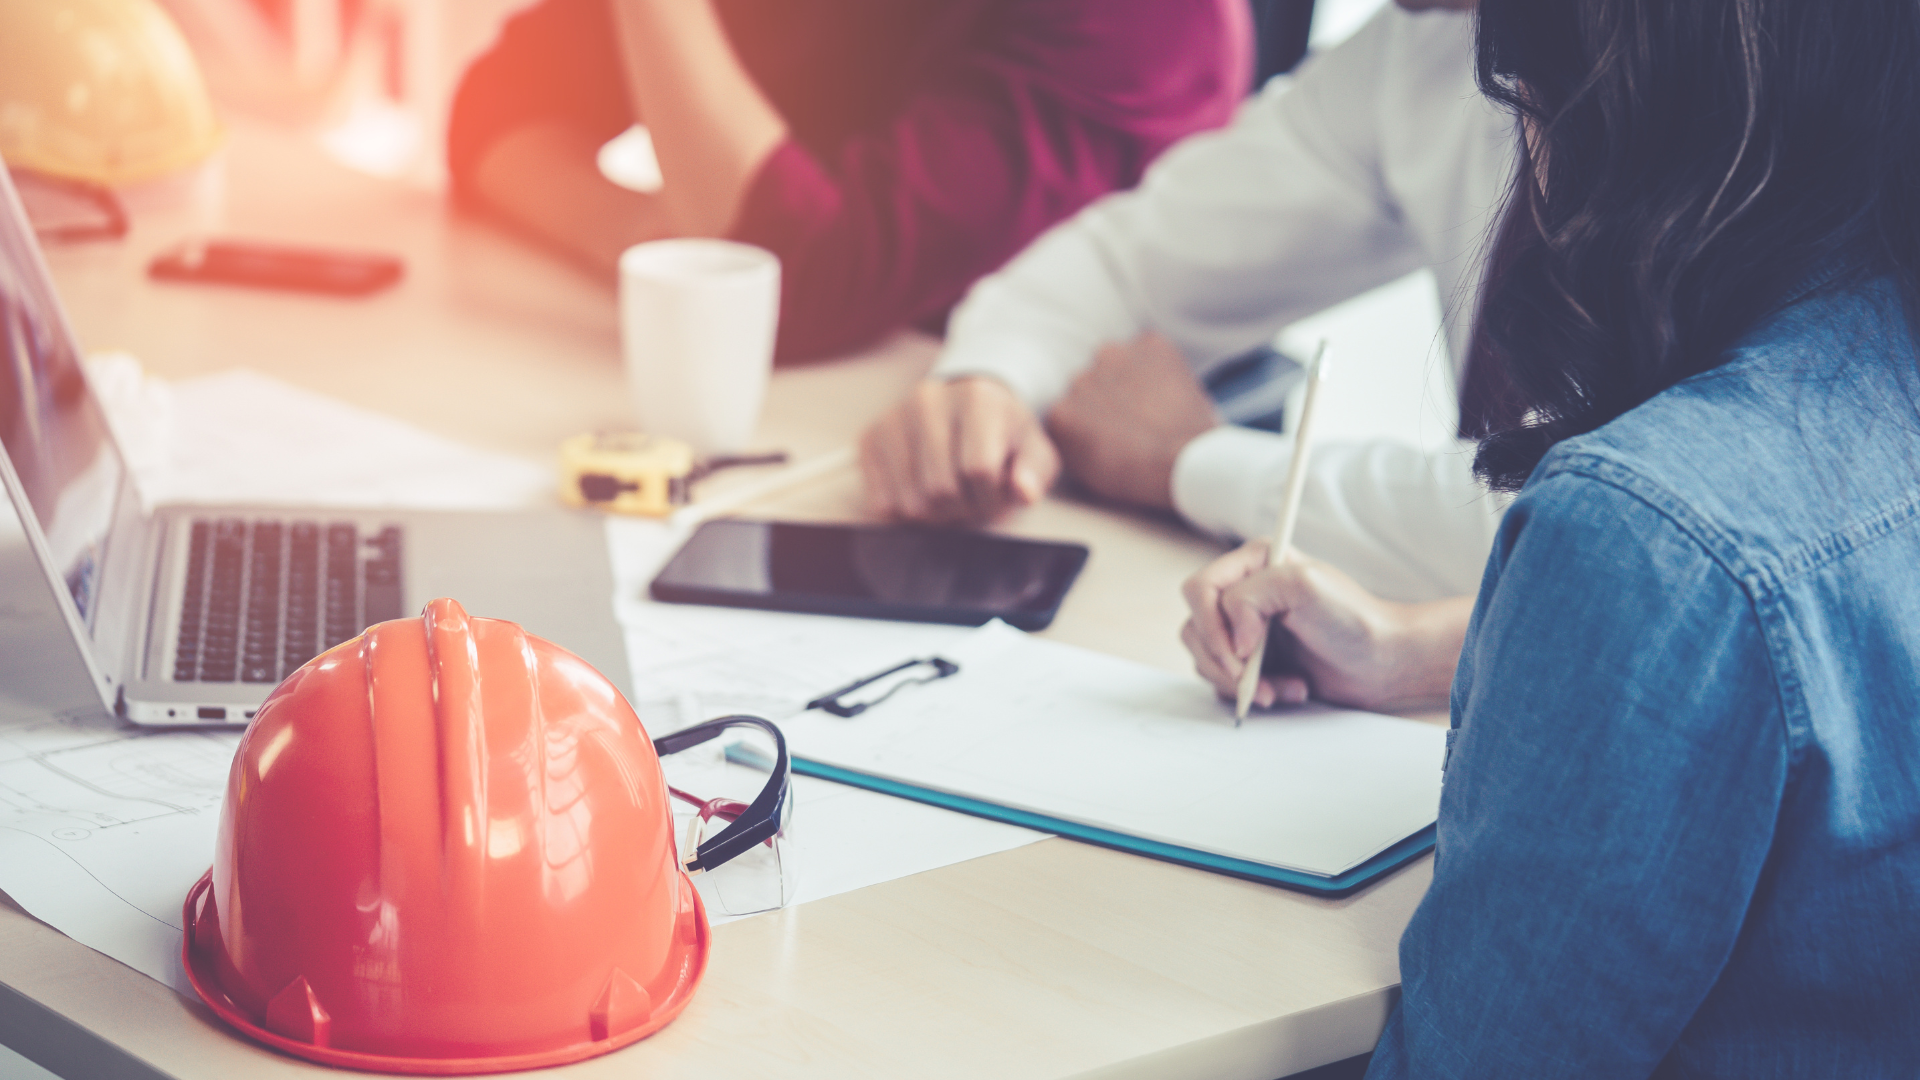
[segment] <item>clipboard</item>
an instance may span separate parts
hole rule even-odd
[[[933,657],[907,661],[812,700],[804,714],[786,720],[795,772],[1161,860],[1327,897],[1344,896],[1434,848],[1445,728],[1405,719],[1319,706],[1260,715],[1240,729],[1210,688],[1196,680],[990,624]]]

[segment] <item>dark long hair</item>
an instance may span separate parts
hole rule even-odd
[[[1471,366],[1494,365],[1504,377],[1507,419],[1482,442],[1474,468],[1495,489],[1517,490],[1553,443],[1599,427],[1682,379],[1722,363],[1729,348],[1796,288],[1827,267],[1845,268],[1844,277],[1890,275],[1903,285],[1911,320],[1920,281],[1920,0],[1480,0],[1478,60],[1480,87],[1524,120],[1522,159],[1491,258]]]

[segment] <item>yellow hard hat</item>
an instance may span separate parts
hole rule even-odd
[[[154,0],[0,0],[0,155],[8,164],[57,176],[113,186],[133,184],[183,169],[205,159],[219,143],[221,131],[202,77],[181,31]]]

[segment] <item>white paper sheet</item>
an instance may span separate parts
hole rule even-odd
[[[171,384],[142,376],[137,360],[120,353],[89,358],[88,372],[149,504],[176,502],[224,502],[430,509],[512,509],[551,500],[555,478],[551,469],[519,458],[474,449],[396,420],[240,367]]]
[[[35,917],[129,966],[190,995],[179,961],[182,902],[190,886],[209,867],[229,763],[240,736],[233,732],[153,732],[121,725],[89,706],[61,716],[11,697],[0,686],[0,888]],[[173,384],[144,377],[131,357],[90,361],[89,372],[142,489],[150,500],[478,509],[520,506],[549,496],[548,470],[515,458],[473,450],[388,418],[240,369]],[[952,628],[927,628],[657,605],[641,600],[652,571],[677,545],[685,528],[616,518],[609,523],[624,621],[639,683],[634,696],[646,723],[659,731],[743,707],[781,713],[794,694],[892,649],[953,634]],[[796,778],[795,841],[800,858],[799,901],[813,900],[1018,846],[1044,835],[823,781]],[[10,509],[0,502],[0,545],[25,545]],[[64,635],[43,645],[52,651],[72,648]]]
[[[634,706],[649,730],[662,732],[730,713],[750,713],[789,725],[808,700],[905,659],[941,653],[975,633],[966,628],[658,603],[647,598],[647,584],[695,526],[633,519],[615,519],[609,525],[617,592],[616,611],[627,631]],[[795,777],[793,833],[799,857],[798,902],[806,902],[1032,843],[1046,834],[813,778]]]
[[[1435,821],[1446,731],[1433,725],[1373,714],[1316,707],[1254,716],[1235,729],[1228,708],[1200,681],[1029,635],[994,623],[945,651],[962,666],[957,676],[906,690],[851,721],[809,713],[787,723],[790,751],[800,757],[1173,844],[1322,876],[1338,876]]]

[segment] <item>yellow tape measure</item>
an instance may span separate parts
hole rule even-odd
[[[697,478],[695,457],[691,446],[674,439],[631,432],[582,434],[566,440],[561,446],[561,500],[571,506],[592,506],[620,513],[665,517],[689,501],[691,483]]]
[[[690,445],[675,439],[632,432],[606,432],[575,436],[562,443],[560,495],[564,503],[577,507],[591,506],[619,513],[664,517],[691,500],[691,486],[716,470],[737,466],[782,464],[789,458],[785,452],[719,456],[697,461]]]

